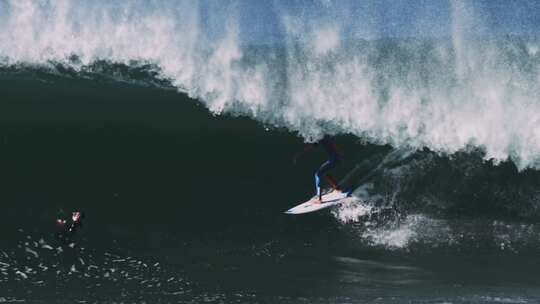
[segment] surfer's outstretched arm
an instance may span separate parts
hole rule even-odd
[[[295,163],[305,154],[311,150],[317,145],[312,143],[307,143],[302,151],[298,152],[294,157],[293,159],[293,163]]]

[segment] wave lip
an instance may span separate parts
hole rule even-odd
[[[444,36],[432,37],[427,28],[414,38],[390,38],[377,35],[377,23],[364,25],[357,31],[365,34],[361,37],[352,35],[346,5],[325,5],[328,15],[303,17],[287,6],[273,8],[276,22],[284,37],[280,43],[247,47],[242,38],[249,29],[245,27],[239,8],[219,14],[217,8],[187,1],[172,5],[165,1],[141,2],[21,1],[12,0],[1,3],[0,57],[5,65],[21,64],[48,65],[52,62],[66,64],[77,71],[102,61],[129,65],[135,62],[156,66],[158,71],[153,77],[167,80],[180,91],[198,99],[214,113],[230,113],[250,116],[266,124],[289,128],[309,140],[315,140],[326,134],[353,134],[367,141],[399,147],[428,148],[437,152],[452,153],[472,147],[484,149],[486,158],[497,162],[511,159],[519,169],[540,168],[540,60],[537,40],[518,36],[497,37],[488,35],[477,8],[466,1],[453,1],[448,13],[449,23]],[[344,18],[329,18],[330,14]]]

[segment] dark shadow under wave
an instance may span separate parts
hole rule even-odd
[[[102,199],[109,208],[112,201],[126,199],[125,203],[114,204],[119,209],[103,212],[116,214],[109,219],[117,218],[125,206],[143,212],[155,212],[154,216],[164,222],[172,221],[170,208],[179,211],[208,204],[221,211],[233,214],[246,207],[250,210],[281,211],[312,193],[312,174],[325,158],[319,150],[297,166],[292,165],[291,158],[302,146],[302,139],[284,130],[266,127],[247,118],[210,115],[202,105],[173,90],[166,82],[155,87],[150,80],[161,81],[153,76],[151,66],[129,67],[101,62],[88,69],[92,71],[82,76],[74,71],[23,68],[10,68],[0,72],[5,89],[0,104],[3,154],[9,159],[2,174],[7,181],[13,183],[13,198],[30,195],[49,202],[43,205],[45,210],[53,206],[90,204],[99,206]],[[440,217],[489,217],[520,220],[535,220],[539,218],[540,193],[537,189],[538,171],[530,170],[519,172],[511,162],[496,164],[483,160],[482,151],[460,152],[447,157],[428,151],[393,150],[389,147],[364,144],[351,136],[339,136],[338,141],[346,156],[345,163],[336,172],[338,176],[344,176],[356,168],[349,180],[355,187],[367,189],[368,199],[380,204],[391,205],[405,213],[421,212]],[[103,68],[107,75],[122,74],[127,81],[99,77]],[[146,210],[148,202],[156,204],[156,197],[166,205]],[[222,216],[216,214],[212,221],[223,221]],[[34,188],[45,192],[32,194]],[[227,206],[231,201],[235,207]]]
[[[0,130],[2,223],[1,238],[7,249],[0,249],[0,283],[7,287],[7,300],[94,301],[153,299],[157,302],[173,300],[208,300],[301,303],[308,299],[313,303],[370,297],[393,303],[392,297],[428,286],[435,291],[456,281],[473,285],[470,294],[478,295],[478,281],[505,285],[509,282],[530,286],[538,271],[527,263],[538,250],[537,227],[526,224],[537,219],[536,170],[518,172],[510,162],[497,165],[483,161],[478,152],[460,153],[447,158],[428,151],[407,151],[360,143],[354,136],[338,136],[337,141],[346,158],[335,175],[344,176],[357,166],[349,181],[364,192],[362,198],[376,207],[392,207],[394,218],[382,218],[368,240],[358,236],[366,231],[366,220],[349,225],[340,223],[326,211],[296,218],[281,213],[313,194],[313,173],[326,156],[317,150],[294,166],[291,157],[304,146],[300,138],[283,129],[269,129],[246,117],[211,116],[203,106],[175,91],[129,83],[29,70],[1,71],[0,80],[4,87],[0,101]],[[53,222],[58,211],[85,210],[88,216],[77,247],[86,248],[82,254],[68,256],[70,246],[57,243],[53,236]],[[414,231],[417,239],[396,252],[375,242],[377,237],[385,237],[387,226],[396,224],[398,231],[411,220],[425,229]],[[53,283],[57,291],[66,295],[62,300],[47,291]],[[503,294],[519,294],[519,290],[509,288]],[[500,243],[513,249],[504,251],[495,245]],[[454,259],[445,267],[449,251]],[[523,257],[523,263],[515,263],[516,256]],[[365,267],[353,261],[375,266]]]

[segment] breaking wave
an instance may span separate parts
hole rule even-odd
[[[249,116],[268,125],[287,128],[309,140],[315,140],[326,134],[352,134],[368,142],[417,149],[425,147],[435,152],[448,154],[480,148],[484,157],[497,163],[510,159],[519,169],[540,168],[540,57],[538,40],[525,35],[501,35],[492,32],[479,17],[481,8],[464,1],[452,1],[438,24],[434,16],[426,22],[425,12],[412,17],[414,30],[398,35],[384,35],[377,7],[344,2],[319,1],[304,10],[276,2],[264,12],[247,17],[243,2],[228,2],[219,6],[204,2],[181,1],[173,4],[166,1],[107,2],[14,0],[0,2],[0,58],[4,67],[37,66],[47,68],[63,66],[76,73],[97,69],[106,75],[116,65],[144,71],[148,83],[173,87],[201,101],[211,112]],[[268,25],[255,23],[249,18],[273,21]],[[365,17],[365,23],[351,21],[359,14]]]

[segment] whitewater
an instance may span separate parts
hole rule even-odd
[[[79,72],[99,61],[124,64],[131,67],[150,66],[156,71],[156,78],[168,81],[175,88],[202,102],[212,113],[249,116],[268,126],[284,127],[313,142],[326,134],[352,134],[367,142],[416,149],[427,148],[438,153],[451,154],[460,151],[481,150],[485,160],[501,161],[512,160],[519,169],[540,168],[540,56],[538,39],[525,33],[494,33],[488,29],[482,9],[467,1],[449,1],[447,14],[440,21],[426,12],[417,12],[409,32],[399,35],[384,35],[380,21],[381,12],[373,5],[350,2],[317,1],[300,10],[277,1],[268,6],[271,10],[250,17],[257,18],[264,15],[275,23],[272,31],[259,24],[258,35],[267,39],[245,39],[258,30],[250,28],[239,2],[143,1],[115,2],[4,0],[0,2],[0,60],[4,67],[38,66],[53,69],[59,64]]]

